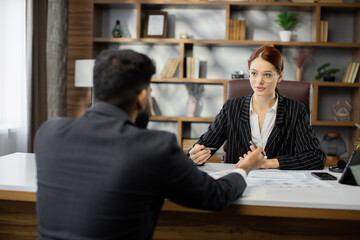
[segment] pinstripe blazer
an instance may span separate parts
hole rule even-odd
[[[303,104],[297,101],[279,96],[277,112],[275,124],[266,144],[265,151],[269,159],[276,158],[279,160],[279,169],[323,169],[325,162],[325,154],[322,149],[319,141],[315,135],[309,123],[309,117]],[[227,139],[227,149],[226,156],[224,160],[225,163],[237,163],[240,157],[249,150],[249,142],[251,138],[249,114],[250,103],[252,94],[248,96],[227,100],[213,122],[209,127],[207,132],[200,137],[197,143],[210,147],[220,148]]]

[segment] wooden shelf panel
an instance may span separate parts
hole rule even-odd
[[[312,126],[330,126],[347,127],[355,127],[355,122],[350,122],[346,121],[342,122],[338,121],[340,122],[330,121],[323,121],[320,120],[316,121],[312,121]]]
[[[209,79],[201,78],[197,79],[179,78],[153,78],[151,81],[151,83],[195,83],[214,84],[225,84],[230,80],[222,79]]]
[[[158,116],[151,116],[150,119],[152,121],[173,121],[190,122],[199,122],[210,123],[214,121],[214,118],[210,118],[192,117],[176,117]]]
[[[360,3],[311,3],[289,2],[255,2],[245,1],[241,2],[231,1],[217,1],[195,0],[174,0],[170,1],[162,0],[152,0],[150,4],[148,0],[93,0],[94,4],[138,4],[165,5],[228,5],[251,6],[279,6],[314,7],[318,6],[323,7],[334,7],[349,8],[353,8],[360,7]]]
[[[352,83],[336,82],[331,82],[315,81],[311,81],[310,83],[315,86],[324,87],[353,87],[358,88],[360,87],[360,83]]]
[[[178,44],[182,43],[189,44],[206,44],[213,45],[211,44],[232,45],[269,45],[288,46],[311,47],[315,47],[350,48],[360,48],[360,43],[345,43],[329,42],[325,43],[321,42],[300,42],[292,41],[288,42],[276,41],[269,41],[247,40],[222,40],[200,39],[187,39],[165,38],[110,38],[94,37],[93,40],[94,43],[161,43]]]

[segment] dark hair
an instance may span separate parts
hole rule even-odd
[[[155,67],[150,58],[143,54],[130,50],[107,50],[100,53],[100,54],[96,60],[94,68],[94,95],[96,99],[103,101],[110,101],[114,103],[119,107],[124,109],[134,101],[136,95],[143,89],[148,88],[152,76],[155,72]]]
[[[253,61],[259,57],[268,62],[272,64],[278,73],[282,72],[284,68],[284,64],[282,55],[279,50],[274,47],[270,46],[262,46],[253,52],[251,56],[248,61],[248,67],[250,70],[250,66]],[[281,95],[279,90],[276,87],[275,91],[279,94]]]

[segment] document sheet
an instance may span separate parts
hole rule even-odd
[[[311,176],[309,172],[305,171],[295,171],[277,170],[254,170],[249,173],[247,178],[247,182],[248,186],[256,186],[266,188],[332,188],[333,186],[325,181],[317,179]],[[225,170],[209,173],[210,176],[216,179],[221,177],[231,172],[232,169]]]

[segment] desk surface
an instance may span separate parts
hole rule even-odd
[[[269,188],[265,188],[254,186],[248,186],[242,197],[235,201],[233,205],[284,207],[301,208],[345,210],[360,210],[360,187],[346,185],[340,184],[336,181],[328,181],[334,188],[309,189],[303,188],[297,189]],[[11,200],[16,200],[35,201],[36,183],[36,172],[35,155],[27,153],[16,153],[0,157],[0,199]],[[199,168],[204,171],[211,172],[225,170],[233,167],[233,164],[208,163]],[[341,174],[335,173],[331,173],[339,178]]]
[[[326,181],[334,187],[332,188],[322,188],[312,189],[302,188],[298,189],[288,188],[263,188],[255,186],[248,186],[243,194],[243,196],[234,202],[234,204],[264,206],[285,207],[312,208],[331,209],[354,210],[360,210],[360,187],[341,184],[336,181]],[[206,172],[211,172],[225,170],[230,168],[235,164],[225,164],[207,163],[201,169]],[[323,172],[328,172],[340,179],[341,173],[337,173],[329,172],[326,168]],[[292,172],[300,172],[298,170]],[[305,171],[309,173],[312,171]],[[311,178],[313,177],[309,174]]]

